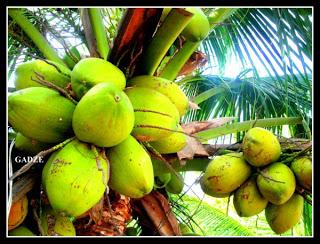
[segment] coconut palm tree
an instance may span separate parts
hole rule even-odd
[[[77,46],[81,57],[92,56],[109,60],[123,71],[127,78],[140,74],[152,74],[175,81],[187,95],[193,107],[182,118],[182,123],[186,124],[197,121],[209,121],[215,118],[218,125],[205,128],[195,134],[201,138],[201,142],[215,144],[223,136],[229,136],[230,142],[241,142],[246,131],[253,126],[270,127],[280,138],[283,134],[283,125],[288,125],[290,137],[311,140],[312,134],[312,8],[207,8],[202,10],[209,19],[210,31],[204,40],[191,42],[180,36],[181,32],[188,22],[188,18],[172,14],[169,18],[161,19],[162,9],[134,9],[112,8],[95,9],[75,8],[30,8],[26,9],[9,9],[8,22],[8,88],[10,93],[16,89],[10,80],[14,71],[19,64],[34,59],[47,59],[66,65],[67,56],[76,63],[76,56],[72,51],[72,46]],[[159,205],[159,212],[171,229],[167,232],[156,226],[157,221],[156,214],[148,211],[143,202],[120,198],[116,193],[110,193],[111,204],[107,201],[105,211],[121,217],[119,221],[115,221],[111,214],[103,227],[92,224],[88,230],[88,218],[74,222],[79,235],[117,235],[123,233],[125,229],[136,230],[135,234],[152,235],[175,233],[177,220],[193,231],[204,235],[223,236],[252,235],[273,235],[264,217],[259,214],[259,223],[254,232],[244,225],[256,226],[258,219],[244,223],[220,212],[229,206],[229,201],[220,201],[220,210],[202,202],[200,198],[188,196],[188,190],[178,196],[159,189],[160,195],[151,196],[153,201],[168,201],[168,205]],[[286,232],[285,235],[312,235],[312,206],[305,200],[303,220],[296,229]],[[173,165],[176,171],[203,171],[210,158],[193,158],[184,167]],[[233,69],[236,62],[241,64],[239,72],[232,77],[228,77],[228,70]],[[95,219],[97,210],[93,209],[89,218]],[[168,217],[166,210],[173,212],[175,217]],[[311,195],[303,195],[310,201]],[[165,23],[167,29],[163,31]]]

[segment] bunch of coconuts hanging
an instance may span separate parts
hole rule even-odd
[[[9,123],[17,133],[15,148],[33,155],[59,144],[59,149],[53,152],[47,160],[42,172],[42,186],[50,204],[40,217],[43,221],[44,234],[74,235],[74,231],[65,217],[77,218],[82,216],[100,200],[108,187],[121,194],[134,198],[140,198],[149,193],[156,187],[153,161],[142,143],[147,143],[159,154],[176,153],[186,145],[186,137],[179,122],[188,109],[188,99],[181,89],[172,81],[150,75],[142,75],[134,77],[127,81],[123,72],[110,62],[99,58],[81,58],[77,48],[72,48],[69,54],[63,58],[69,69],[58,63],[47,60],[34,60],[23,63],[15,70],[14,79],[16,90],[8,97],[8,113]],[[209,33],[209,22],[200,9],[190,10],[195,15],[182,34],[185,38],[196,41],[202,40]],[[168,174],[165,184],[170,192],[179,194],[183,187],[183,180],[180,174]],[[61,224],[69,226],[65,231],[61,230]],[[168,14],[164,10],[162,19]],[[201,28],[195,28],[199,21]],[[60,90],[67,91],[68,96]]]
[[[276,136],[271,132],[263,128],[255,127],[247,131],[242,144],[242,152],[238,153],[230,153],[215,157],[208,165],[200,181],[202,189],[206,194],[215,197],[227,197],[233,194],[233,201],[235,209],[240,217],[250,217],[258,214],[265,210],[265,215],[268,223],[273,231],[278,234],[286,232],[299,222],[303,212],[304,198],[295,192],[297,182],[301,186],[308,190],[311,190],[312,182],[312,161],[306,156],[296,158],[289,163],[289,165],[278,161],[281,154],[281,146]]]
[[[180,151],[186,145],[186,137],[179,123],[180,118],[186,111],[188,107],[188,99],[179,87],[175,83],[162,78],[151,76],[138,76],[133,78],[127,83],[124,74],[115,66],[109,62],[98,58],[86,58],[79,61],[74,67],[71,73],[58,71],[50,62],[40,61],[35,61],[25,64],[17,69],[16,82],[20,83],[21,88],[11,94],[8,99],[9,108],[8,115],[10,124],[19,134],[17,147],[34,155],[39,152],[74,136],[75,138],[50,155],[42,171],[42,184],[49,201],[52,215],[57,217],[66,216],[76,218],[82,215],[95,205],[102,197],[108,187],[121,194],[134,198],[140,198],[151,192],[154,186],[154,172],[151,158],[141,142],[148,142],[160,153],[170,153]],[[44,86],[34,80],[35,75],[34,70],[38,70],[43,79],[64,88],[70,83],[76,96],[77,104],[55,90]],[[26,74],[30,79],[21,79]]]

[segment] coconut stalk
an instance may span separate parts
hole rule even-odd
[[[165,78],[172,81],[178,76],[179,72],[191,56],[196,49],[200,46],[201,42],[201,41],[197,42],[193,42],[187,41],[179,51],[173,57],[168,63],[163,70],[160,76],[160,77]],[[237,9],[235,8],[219,8],[212,12],[208,18],[210,24],[211,30],[221,22],[230,17]]]
[[[95,38],[97,51],[100,54],[98,55],[106,61],[109,53],[109,46],[105,29],[103,23],[103,19],[101,15],[100,9],[96,8],[88,8],[88,13],[91,25],[93,32]]]
[[[167,16],[164,21],[159,28],[150,43],[147,47],[144,53],[142,58],[142,62],[140,67],[142,74],[152,75],[154,74],[162,60],[171,46],[180,34],[190,21],[193,15],[193,14],[183,9],[177,8],[179,9],[172,9]]]
[[[99,54],[96,47],[96,44],[92,27],[90,21],[88,10],[88,8],[82,8],[84,9],[79,9],[80,15],[81,20],[84,31],[86,42],[90,55],[90,57],[99,57]]]
[[[179,72],[185,64],[189,59],[190,57],[196,50],[200,45],[201,41],[197,42],[186,41],[183,45],[183,46],[174,56],[168,63],[165,67],[161,73],[160,77],[165,78],[172,81],[178,76]]]
[[[195,134],[194,135],[202,142],[218,137],[230,134],[249,130],[250,128],[257,127],[271,127],[283,125],[290,125],[301,124],[303,120],[299,117],[289,117],[287,118],[275,118],[261,119],[235,123],[231,124],[228,124],[218,127],[202,131]]]
[[[39,73],[38,72],[34,72],[36,76],[36,78],[32,78],[31,76],[31,80],[32,80],[51,89],[58,91],[59,93],[63,95],[76,105],[77,105],[78,102],[68,93],[68,91],[58,86],[51,82],[45,80],[43,76]]]
[[[22,11],[23,10],[15,9],[9,9],[8,12],[9,15],[20,27],[28,36],[39,49],[45,57],[49,60],[56,62],[65,66],[68,68],[66,64],[57,54],[56,50],[51,47],[51,46],[44,37],[33,24],[29,22],[29,21],[24,15]]]
[[[222,22],[228,18],[238,10],[238,8],[217,8],[209,15],[208,19],[210,24],[211,30],[216,26],[220,24]]]

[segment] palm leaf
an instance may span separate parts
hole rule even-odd
[[[305,235],[308,236],[312,236],[312,225],[313,227],[312,220],[312,206],[305,201],[304,203],[303,218],[304,227],[305,231]]]
[[[209,100],[200,105],[200,111],[193,111],[186,115],[184,120],[196,120],[207,119],[213,116],[239,116],[240,121],[257,118],[285,116],[301,116],[304,121],[302,126],[290,127],[292,135],[311,137],[311,95],[312,91],[311,80],[312,65],[311,54],[312,49],[311,14],[311,8],[279,8],[248,9],[242,8],[226,20],[222,24],[215,27],[208,38],[204,41],[201,50],[211,53],[213,58],[209,58],[209,66],[213,67],[218,66],[219,75],[223,75],[228,67],[227,60],[235,56],[242,64],[244,70],[249,68],[253,73],[248,73],[242,80],[251,77],[251,84],[246,83],[240,86],[238,95],[229,92],[216,82],[211,83],[207,80],[218,78],[209,75],[193,88],[190,84],[183,87],[189,95],[194,96],[201,101],[204,97]],[[267,73],[269,77],[261,77],[260,71]],[[237,109],[232,108],[231,104],[240,105]],[[230,85],[230,78],[222,77],[226,81]],[[216,93],[221,89],[220,96]],[[208,69],[202,71],[208,74]],[[194,89],[192,93],[187,90]],[[215,98],[209,99],[210,95]]]
[[[176,214],[182,223],[188,224],[196,233],[203,234],[207,236],[251,236],[253,235],[251,231],[229,216],[217,209],[204,202],[201,201],[197,198],[185,195],[177,201],[177,196],[173,195],[171,200],[175,205],[179,205],[179,208],[173,208],[173,210]],[[183,206],[185,211],[189,214],[181,215],[181,208]]]
[[[200,140],[201,141],[206,141],[217,137],[248,130],[254,126],[265,127],[269,127],[282,125],[287,124],[301,124],[301,118],[297,117],[293,117],[291,118],[274,118],[268,119],[254,120],[224,125],[210,129],[199,132],[195,134]]]
[[[217,58],[221,61],[226,60],[231,51],[243,61],[247,63],[251,58],[249,54],[253,54],[262,64],[265,64],[265,69],[269,72],[273,70],[276,75],[279,75],[279,71],[276,71],[273,65],[282,66],[280,61],[285,59],[292,60],[293,57],[299,58],[299,60],[303,65],[304,72],[311,71],[310,65],[306,64],[305,60],[311,61],[312,39],[310,30],[311,24],[310,19],[311,13],[311,9],[270,9],[265,8],[261,9],[248,9],[242,8],[226,20],[224,24],[215,27],[209,37],[202,44],[208,51],[211,46]],[[297,51],[290,47],[288,52],[280,52],[284,45],[284,41],[294,43],[299,47]],[[267,53],[272,57],[267,64],[265,61],[269,59]],[[300,14],[304,10],[304,20]],[[256,67],[255,63],[251,63],[252,67]],[[247,57],[242,54],[244,49]],[[222,61],[221,66],[223,67],[225,63]],[[293,66],[298,70],[296,64]],[[287,26],[290,22],[290,28]]]
[[[277,81],[276,84],[271,77],[249,78],[239,78],[234,79],[211,75],[200,75],[189,81],[187,77],[185,83],[182,79],[181,85],[188,97],[199,105],[200,110],[190,110],[183,118],[183,122],[205,120],[220,117],[238,117],[240,122],[255,119],[284,117],[297,117],[308,118],[312,110],[311,96],[309,92],[308,87],[304,82],[298,81],[296,85],[289,82],[285,88],[279,86]],[[287,76],[283,76],[278,79],[283,82],[287,81]],[[247,75],[244,72],[243,76]]]

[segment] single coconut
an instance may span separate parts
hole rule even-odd
[[[161,154],[166,154],[175,153],[181,150],[186,146],[187,142],[187,137],[184,133],[184,132],[182,128],[179,123],[177,126],[177,132],[174,132],[170,135],[161,139],[151,142],[150,143],[150,144],[155,150]]]
[[[200,184],[203,191],[207,194],[216,197],[225,197],[238,188],[243,183],[247,180],[251,173],[251,169],[250,165],[246,163],[242,154],[243,153],[228,153],[228,154],[217,156],[212,160],[211,160],[206,169],[203,176],[201,177]]]
[[[73,135],[72,126],[72,120],[73,112],[75,108],[75,104],[68,99],[60,95],[58,91],[43,87],[30,87],[11,93],[8,98],[8,119],[15,131],[21,132],[24,136],[46,143],[58,143],[63,141]]]
[[[41,221],[41,225],[43,229],[46,236],[76,236],[76,231],[74,226],[72,222],[69,217],[56,213],[51,207],[47,206],[42,210],[40,219]]]
[[[267,200],[276,205],[280,205],[288,201],[293,194],[295,190],[296,186],[296,182],[294,174],[288,166],[282,163],[277,162],[273,163],[262,170],[259,174],[257,178],[257,185],[261,193]]]
[[[51,206],[58,213],[62,213],[67,216],[78,217],[94,206],[103,196],[108,182],[109,177],[108,162],[103,153],[91,145],[75,139],[51,155],[44,167],[42,173],[42,183]]]
[[[295,193],[291,197],[286,203],[279,205],[275,205],[270,202],[265,210],[265,215],[268,223],[271,228],[275,233],[280,234],[285,232],[294,227],[298,223],[302,216],[303,212],[304,198],[300,195]]]
[[[37,140],[26,137],[22,134],[23,133],[18,132],[15,139],[15,147],[19,150],[24,152],[29,153],[33,156],[42,151],[50,148],[53,144],[44,143]]]
[[[144,87],[154,89],[168,97],[171,101],[177,108],[179,112],[180,117],[181,116],[185,114],[189,106],[189,102],[187,97],[185,94],[175,82],[168,80],[164,78],[154,76],[142,75],[140,76],[136,76],[129,80],[128,82],[130,86]]]
[[[169,182],[167,183],[165,187],[166,191],[167,191],[173,194],[179,194],[183,191],[184,185],[184,180],[181,174],[179,173],[177,173],[177,175],[173,173],[170,173],[171,177]]]
[[[197,42],[202,40],[206,38],[209,33],[210,29],[210,26],[209,21],[207,17],[200,8],[190,7],[186,8],[185,9],[185,10],[194,14],[187,26],[184,29],[181,34],[188,40],[192,42]]]
[[[153,89],[141,87],[128,87],[125,91],[130,100],[132,104],[134,109],[135,119],[134,126],[132,134],[135,138],[141,141],[155,141],[170,135],[175,131],[177,131],[177,127],[179,122],[179,113],[175,105],[171,102],[169,98]]]
[[[110,162],[110,179],[109,184],[110,188],[116,191],[121,194],[134,198],[140,198],[148,194],[152,191],[154,184],[154,176],[152,163],[149,154],[145,150],[139,143],[135,138],[129,135],[128,138],[119,144],[107,150],[107,156]]]
[[[243,154],[247,162],[256,167],[261,167],[269,164],[278,160],[280,156],[281,152],[281,147],[279,142],[276,136],[271,132],[263,128],[255,127],[247,131],[243,140],[242,146]]]
[[[305,156],[301,157],[296,159],[292,162],[290,167],[293,172],[295,175],[296,179],[301,186],[309,190],[313,189],[312,188],[312,162],[310,158]]]
[[[157,188],[164,188],[168,183],[171,179],[171,174],[169,173],[164,173],[166,174],[162,174],[158,176],[155,176],[154,183],[154,187]]]
[[[71,73],[71,83],[73,91],[74,91],[79,99],[91,88],[97,84],[102,82],[111,83],[113,84],[121,90],[125,89],[126,83],[126,79],[122,71],[118,67],[107,61],[103,59],[90,57],[91,58],[85,58],[80,60],[74,67]]]
[[[203,40],[209,33],[210,29],[210,25],[209,21],[207,17],[200,8],[190,7],[186,8],[185,9],[185,10],[193,14],[193,15],[190,21],[184,29],[181,34],[188,40],[193,42],[197,42]],[[164,8],[160,19],[163,22],[171,10],[171,8]]]
[[[258,214],[263,211],[266,207],[268,203],[268,200],[267,200],[263,197],[259,191],[256,182],[256,177],[252,177],[249,179],[238,188],[235,193],[233,199],[234,206],[238,215],[241,217],[250,217]]]
[[[36,59],[38,60],[33,60],[25,62],[21,64],[15,69],[14,74],[14,82],[16,90],[19,90],[30,87],[41,87],[45,86],[32,79],[37,79],[36,73],[40,74],[44,80],[48,81],[64,89],[70,82],[71,78],[71,71],[66,67],[60,64],[53,61],[46,60],[42,60]]]
[[[125,93],[117,87],[110,83],[100,83],[91,88],[82,98],[77,105],[73,114],[72,123],[73,130],[78,139],[85,142],[92,143],[100,147],[111,147],[120,143],[126,139],[132,131],[134,124],[134,114],[133,107],[129,99]]]

